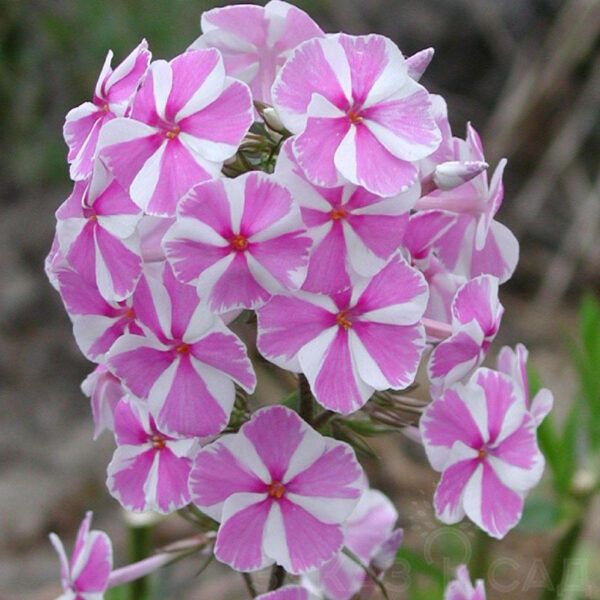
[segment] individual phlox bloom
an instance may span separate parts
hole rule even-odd
[[[174,216],[177,201],[194,185],[219,175],[224,160],[233,156],[253,120],[253,110],[250,92],[246,84],[226,76],[221,56],[216,49],[188,51],[174,58],[171,62],[160,60],[153,62],[146,78],[134,99],[130,118],[113,119],[103,127],[99,141],[99,153],[124,188],[128,190],[133,201],[147,213],[157,216]]]
[[[515,351],[506,345],[499,351],[497,366],[498,370],[512,377],[522,391],[531,414],[536,426],[540,425],[553,406],[553,394],[549,389],[545,388],[540,389],[533,399],[530,399],[527,371],[528,349],[522,344],[517,344]]]
[[[445,591],[444,600],[486,600],[486,596],[485,592],[484,583],[482,579],[477,580],[474,588],[472,584],[466,565],[461,565],[456,572],[456,579],[449,583]]]
[[[452,335],[437,345],[432,352],[428,365],[428,375],[433,386],[445,388],[469,375],[483,362],[499,328],[502,315],[504,310],[498,298],[498,279],[490,275],[482,275],[464,284],[457,292],[452,303]]]
[[[310,592],[307,588],[297,585],[288,585],[271,592],[270,592],[257,596],[256,600],[317,600],[317,597]]]
[[[418,201],[417,206],[418,210],[437,209],[445,210],[455,213],[455,223],[435,242],[436,253],[448,268],[454,272],[470,278],[483,274],[496,275],[502,284],[509,279],[515,269],[519,253],[519,246],[515,237],[509,229],[494,219],[502,203],[503,195],[502,175],[507,161],[502,159],[495,170],[488,185],[487,172],[483,172],[466,183],[450,190],[435,190]],[[462,162],[485,162],[481,141],[475,129],[469,124],[467,128],[467,141],[455,140],[456,158]]]
[[[327,188],[316,186],[308,181],[295,161],[292,151],[292,141],[288,139],[282,147],[276,166],[275,177],[290,190],[294,199],[299,205],[305,226],[314,243],[311,253],[307,276],[301,288],[308,291],[331,294],[349,287],[351,276],[356,274],[368,277],[376,274],[400,246],[408,221],[410,210],[416,202],[419,192],[418,185],[413,186],[406,191],[390,198],[382,198],[362,188],[349,183],[339,187]]]
[[[263,304],[274,294],[290,289],[298,289],[305,279],[312,240],[306,235],[300,212],[289,191],[270,176],[260,173],[249,173],[234,179],[221,178],[195,186],[179,205],[177,215],[177,221],[164,237],[163,247],[176,275],[181,281],[196,285],[200,296],[214,312],[220,313],[241,308],[255,308]]]
[[[343,524],[356,505],[362,492],[364,475],[351,448],[347,444],[322,436],[312,429],[294,412],[282,406],[262,408],[235,434],[227,435],[201,449],[196,457],[190,479],[191,499],[204,513],[221,522],[215,547],[215,557],[239,571],[255,571],[275,562],[290,573],[297,574],[319,567],[337,553],[344,544]]]
[[[427,302],[427,285],[421,274],[411,267],[398,256],[394,256],[384,268],[371,279],[366,278],[358,279],[351,288],[333,296],[297,292],[292,296],[275,295],[264,307],[257,310],[258,322],[257,348],[267,359],[288,370],[304,373],[318,402],[326,408],[344,414],[354,412],[366,403],[374,390],[403,389],[413,382],[425,343],[423,326],[420,321]]]
[[[68,267],[58,270],[56,276],[58,281],[60,294],[66,309],[72,321],[75,340],[83,353],[90,361],[102,363],[106,360],[106,355],[116,340],[126,333],[132,333],[142,335],[143,333],[132,306],[132,298],[118,302],[111,302],[104,299],[100,294],[95,284],[76,271]]]
[[[88,375],[81,385],[82,391],[90,400],[94,424],[94,440],[105,430],[114,431],[114,414],[117,404],[126,393],[119,379],[114,376],[104,365],[98,365],[94,371]]]
[[[82,275],[95,282],[101,295],[109,301],[121,301],[131,295],[141,274],[141,263],[139,239],[136,227],[142,216],[142,212],[131,200],[128,194],[110,174],[101,162],[97,160],[92,179],[85,181],[76,181],[72,195],[57,209],[57,236],[61,252],[71,266]]]
[[[396,510],[390,500],[380,492],[376,490],[369,489],[364,493],[355,509],[348,518],[345,525],[346,538],[345,547],[352,551],[365,564],[369,565],[371,561],[381,544],[387,540],[391,534],[398,515]],[[330,600],[349,600],[360,590],[367,576],[363,568],[347,556],[341,552],[317,570],[305,576]]]
[[[433,250],[434,243],[454,222],[454,217],[448,213],[441,211],[425,211],[411,214],[401,245],[409,252],[411,264],[423,274],[429,286],[429,298],[424,317],[447,323],[452,321],[451,305],[458,288],[467,282],[467,278],[452,272],[438,259]]]
[[[194,437],[183,438],[170,436],[158,429],[153,417],[145,404],[126,397],[120,401],[115,410],[115,435],[117,446],[108,468],[107,486],[110,492],[125,508],[137,512],[149,509],[166,515],[190,503],[188,481],[193,458],[198,449],[199,439]]]
[[[305,12],[287,2],[272,0],[263,7],[251,5],[227,6],[206,11],[202,14],[201,23],[203,34],[191,47],[193,49],[215,47],[220,51],[223,57],[227,75],[240,79],[249,85],[254,99],[271,104],[271,88],[277,73],[293,49],[302,42],[317,37],[324,37],[323,31]]]
[[[112,544],[106,533],[96,530],[90,530],[92,515],[90,510],[82,522],[78,532],[74,550],[70,562],[67,558],[64,547],[59,537],[53,533],[49,534],[50,540],[59,556],[61,568],[61,581],[64,593],[56,600],[101,600],[108,584],[109,577],[112,567]]]
[[[73,109],[67,114],[63,130],[65,141],[69,147],[68,160],[70,164],[70,175],[73,180],[85,179],[92,172],[98,139],[100,130],[105,123],[116,117],[124,116],[132,98],[140,82],[146,73],[151,56],[146,40],[142,41],[113,71],[111,67],[113,52],[109,50],[96,85],[93,100],[85,103]]]
[[[256,379],[244,345],[225,325],[222,320],[200,304],[195,288],[177,281],[167,263],[147,266],[147,274],[140,281],[133,297],[133,306],[137,317],[142,324],[146,335],[123,335],[111,349],[107,365],[133,395],[147,400],[159,428],[166,433],[183,436],[208,436],[219,432],[226,426],[235,398],[234,381],[248,392],[254,391]]]
[[[456,523],[466,515],[479,527],[493,537],[502,538],[521,518],[524,495],[539,482],[544,468],[544,459],[538,447],[536,437],[536,424],[530,414],[520,387],[513,379],[504,374],[480,367],[466,385],[455,384],[429,405],[420,420],[420,428],[425,449],[429,460],[434,469],[443,473],[435,494],[434,503],[437,516],[444,523]]]
[[[417,180],[418,170],[415,163],[429,155],[439,146],[441,135],[433,117],[428,91],[409,76],[405,58],[392,41],[380,35],[354,36],[341,34],[325,38],[314,38],[297,47],[277,76],[272,92],[274,105],[285,126],[294,133],[293,150],[299,164],[309,179],[318,186],[333,187],[345,179],[379,196],[392,196],[407,189]]]

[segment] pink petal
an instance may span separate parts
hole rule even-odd
[[[89,547],[87,550],[88,554],[86,563],[79,572],[74,582],[73,587],[77,590],[88,593],[93,592],[98,592],[102,593],[106,588],[109,576],[112,566],[112,546],[109,538],[104,532],[96,531],[91,531],[86,542]]]
[[[190,500],[190,493],[188,489],[188,480],[191,468],[191,459],[187,457],[178,457],[171,451],[168,446],[159,451],[158,472],[158,478],[156,490],[156,504],[159,509],[167,515],[177,509],[189,504]]]
[[[257,596],[257,600],[312,600],[315,598],[306,588],[296,585],[289,585],[271,592]]]
[[[262,542],[264,529],[271,504],[271,500],[263,500],[249,505],[236,512],[223,522],[219,530],[215,547],[215,556],[221,561],[240,571],[252,571],[261,568],[270,562],[266,560],[262,553]],[[234,495],[229,501],[230,505],[235,496]]]
[[[330,187],[338,184],[339,175],[334,160],[335,153],[350,128],[350,122],[346,117],[338,118],[323,118],[309,117],[304,131],[294,139],[293,144],[294,155],[299,165],[303,170],[309,180],[317,185]]]
[[[227,398],[216,398],[194,366],[189,356],[183,355],[179,361],[173,380],[164,399],[159,405],[150,399],[151,405],[157,412],[157,422],[160,428],[166,431],[192,437],[202,437],[219,433],[227,424],[228,416],[220,403],[227,403]]]
[[[457,381],[468,375],[470,371],[478,365],[481,352],[481,345],[464,331],[459,333],[443,341],[433,350],[428,367],[430,378],[432,382],[440,384],[446,379],[448,375],[452,372],[452,377],[451,381]]]
[[[141,418],[133,403],[126,401],[120,401],[115,410],[115,437],[118,445],[141,445],[147,442],[151,432],[142,426]]]
[[[267,40],[267,31],[265,19],[265,8],[252,5],[241,5],[239,6],[228,6],[212,9],[203,13],[201,22],[204,33],[217,29],[221,29],[232,33],[242,40],[247,41],[258,48],[265,45]]]
[[[102,86],[105,96],[111,104],[127,102],[135,92],[138,85],[147,70],[151,57],[146,40],[142,41],[115,69]]]
[[[499,308],[498,295],[498,281],[495,277],[483,275],[468,282],[457,293],[453,305],[453,313],[460,322],[465,324],[474,319],[478,323],[485,335],[494,334],[498,327]]]
[[[108,467],[108,472],[107,486],[110,492],[124,507],[134,511],[141,511],[147,509],[147,502],[145,488],[157,451],[150,449],[145,451],[140,446],[118,446]]]
[[[228,375],[241,385],[248,391],[253,390],[256,383],[256,378],[250,361],[246,353],[246,349],[242,342],[231,332],[213,332],[194,344],[190,345],[191,354],[198,360]]]
[[[334,222],[332,227],[320,243],[315,246],[311,254],[307,275],[302,288],[308,291],[329,294],[337,292],[349,286],[350,282],[346,267],[346,245],[341,224]]]
[[[77,272],[70,269],[61,269],[57,273],[60,294],[65,305],[66,310],[73,315],[77,314],[82,315],[92,314],[113,317],[117,315],[118,311],[99,294],[97,288],[94,284],[83,277]]]
[[[262,461],[266,466],[273,480],[281,481],[288,468],[291,459],[304,435],[304,428],[303,423],[297,414],[282,407],[274,407],[257,412],[251,421],[244,425],[242,432],[252,443]]]
[[[305,572],[313,568],[318,567],[340,550],[345,540],[340,525],[326,524],[320,521],[298,505],[283,498],[279,504],[282,514],[289,553],[291,568],[290,572],[295,574]]]
[[[408,213],[401,215],[349,214],[347,218],[348,223],[366,246],[376,255],[381,258],[387,260],[399,247],[402,242],[405,230],[408,223]]]
[[[291,360],[296,366],[295,370],[300,370],[296,357],[301,348],[316,337],[325,329],[331,326],[334,321],[333,315],[320,306],[299,298],[278,295],[273,297],[267,304],[257,310],[258,324],[258,333],[257,346],[261,353],[269,359],[288,364]]]
[[[480,463],[475,459],[468,459],[459,461],[445,469],[436,490],[434,500],[434,504],[438,518],[444,522],[449,524],[458,522],[464,516],[463,501],[463,497],[465,493],[465,488],[470,479]]]
[[[492,221],[484,246],[481,250],[473,249],[473,253],[470,268],[470,274],[474,277],[478,275],[487,273],[498,277],[500,283],[504,283],[512,276],[519,258],[519,244],[513,233],[506,227],[502,224],[496,221]]]
[[[486,369],[480,369],[475,376],[476,381],[485,391],[488,418],[487,422],[489,433],[489,443],[492,444],[498,437],[505,426],[506,418],[513,405],[521,403],[523,399],[517,395],[513,381],[507,377],[497,372]]]
[[[163,269],[162,278],[162,282],[168,294],[171,306],[171,329],[170,333],[173,340],[183,340],[192,318],[200,301],[195,287],[182,283],[175,278],[171,269],[167,263]]]
[[[262,174],[250,173],[245,181],[244,194],[244,205],[240,225],[240,233],[246,237],[250,237],[264,230],[285,217],[290,213],[292,206],[292,199],[288,189]]]
[[[352,451],[343,444],[338,444],[329,448],[307,468],[293,477],[285,486],[287,491],[304,496],[316,496],[326,498],[344,498],[355,499],[360,496],[360,490],[355,487],[356,481],[361,475],[361,470]]]

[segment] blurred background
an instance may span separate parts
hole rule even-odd
[[[145,36],[155,57],[168,59],[181,52],[200,34],[200,12],[226,3],[195,0],[1,0],[0,15],[0,599],[45,600],[59,595],[58,562],[47,540],[48,531],[57,531],[70,543],[85,509],[94,509],[96,526],[107,530],[115,542],[117,565],[127,561],[126,538],[119,509],[104,488],[105,468],[113,449],[108,434],[94,443],[88,404],[78,387],[91,368],[75,346],[66,312],[43,274],[43,260],[52,242],[55,209],[71,192],[61,127],[67,110],[89,99],[108,49],[114,49],[116,64]],[[454,134],[463,137],[467,120],[481,133],[488,161],[493,168],[503,155],[510,159],[505,174],[505,201],[497,218],[513,229],[521,242],[521,260],[514,278],[501,289],[506,312],[496,351],[505,343],[525,342],[542,382],[556,394],[555,422],[564,420],[581,394],[581,367],[570,360],[579,325],[578,306],[584,292],[600,288],[600,1],[591,0],[299,0],[294,3],[309,13],[326,32],[381,33],[395,40],[406,55],[433,45],[437,53],[421,83],[447,99]],[[444,529],[432,518],[431,499],[437,477],[423,461],[422,451],[401,437],[373,440],[373,449],[386,460],[369,462],[372,482],[394,498],[413,553],[390,576],[396,598],[407,598],[400,585],[407,567],[430,599],[427,580],[475,555],[495,558],[497,566],[491,598],[535,598],[550,586],[551,550],[568,527],[553,512],[567,510],[552,501],[555,494],[550,483],[540,485],[522,525],[503,542],[486,546],[469,525]],[[572,553],[576,582],[560,598],[600,598],[599,573],[590,566],[599,559],[600,522],[597,504],[590,501]],[[200,579],[194,580],[198,565],[170,569],[164,577],[164,597],[228,599],[244,595],[239,580],[213,564]],[[596,477],[598,465],[589,461],[575,421],[571,431],[578,476]],[[154,534],[158,542],[167,542],[186,529],[174,519],[161,524]]]

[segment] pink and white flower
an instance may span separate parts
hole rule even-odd
[[[428,365],[428,374],[431,382],[437,388],[445,388],[469,375],[482,363],[499,328],[502,315],[504,310],[498,299],[498,279],[490,275],[482,275],[462,285],[457,292],[452,303],[452,335],[437,345],[432,352]]]
[[[345,546],[355,554],[364,564],[369,565],[376,554],[380,546],[391,536],[398,514],[390,500],[380,492],[369,488],[362,496],[358,504],[347,520],[345,525],[346,539]],[[323,591],[324,595],[332,600],[349,600],[361,589],[367,576],[363,568],[346,555],[340,552],[317,571],[310,573],[306,576],[314,586]]]
[[[111,67],[113,52],[109,50],[96,85],[93,100],[85,103],[73,109],[67,114],[63,130],[64,137],[69,149],[68,160],[71,164],[70,175],[73,180],[85,179],[90,175],[93,169],[100,129],[107,122],[116,117],[125,116],[131,100],[140,82],[145,75],[151,57],[146,40],[142,41],[113,71]]]
[[[71,266],[83,276],[95,282],[101,295],[108,301],[120,301],[130,296],[141,273],[140,243],[136,228],[142,216],[142,212],[131,200],[128,194],[110,174],[101,162],[97,160],[92,179],[85,181],[76,181],[72,195],[57,209],[57,237],[61,252]]]
[[[427,285],[421,274],[402,260],[399,256],[394,256],[380,272],[371,279],[359,278],[352,287],[332,297],[299,291],[292,296],[275,296],[263,307],[257,310],[258,322],[257,348],[266,358],[285,369],[305,373],[317,401],[326,408],[345,414],[356,411],[365,404],[374,390],[403,389],[413,382],[424,346],[424,330],[420,321],[427,302]]]
[[[147,274],[140,281],[132,299],[136,317],[144,327],[145,335],[124,334],[111,348],[107,365],[134,396],[148,400],[149,407],[156,420],[158,428],[165,433],[183,436],[207,436],[220,432],[227,424],[235,397],[234,381],[248,392],[253,391],[256,379],[244,345],[225,325],[222,320],[200,304],[195,288],[177,281],[168,264],[147,265]]]
[[[158,216],[173,216],[179,199],[195,184],[218,176],[224,161],[235,154],[253,119],[253,111],[250,92],[245,84],[226,76],[221,55],[215,49],[188,51],[169,62],[159,60],[152,63],[147,76],[133,102],[130,118],[114,119],[103,127],[99,142],[100,155],[136,204],[147,213]]]
[[[61,581],[64,593],[58,600],[99,600],[108,586],[112,565],[112,544],[105,532],[90,529],[92,514],[90,510],[80,525],[72,557],[69,562],[64,547],[59,537],[53,533],[49,534],[50,540],[58,554],[61,567]]]
[[[296,413],[282,406],[259,409],[237,434],[224,436],[198,452],[190,478],[191,499],[200,509],[221,523],[215,547],[215,557],[238,571],[256,571],[275,562],[294,574],[317,568],[336,554],[344,544],[343,524],[356,505],[361,494],[364,476],[351,448],[344,443],[322,436],[308,426]]]
[[[294,133],[293,151],[306,176],[317,185],[332,187],[346,180],[380,196],[393,196],[413,186],[418,176],[416,162],[431,154],[439,145],[441,136],[433,117],[428,91],[409,76],[405,59],[394,43],[381,35],[355,36],[340,34],[324,38],[315,38],[300,45],[290,57],[278,75],[272,90],[274,105],[285,126]]]
[[[533,399],[530,399],[527,371],[528,349],[522,344],[517,344],[514,352],[509,346],[504,346],[500,351],[498,357],[497,367],[499,371],[512,377],[522,391],[535,424],[539,426],[552,408],[553,404],[553,395],[551,391],[546,388],[540,389]]]
[[[263,304],[274,294],[290,289],[298,289],[306,276],[311,240],[306,236],[300,213],[288,190],[264,173],[249,173],[234,179],[220,179],[195,186],[178,206],[177,221],[164,237],[163,247],[176,275],[182,282],[196,284],[198,293],[213,311],[219,313],[241,308],[255,308]]]
[[[413,186],[406,191],[391,198],[382,198],[352,184],[331,188],[317,187],[308,181],[294,159],[292,151],[292,141],[288,140],[283,145],[276,166],[275,177],[290,190],[294,199],[299,205],[304,223],[314,243],[307,274],[302,287],[306,291],[332,294],[350,286],[350,280],[352,275],[373,276],[378,272],[401,244],[408,221],[410,209],[414,206],[419,194],[419,185]]]
[[[166,515],[188,504],[190,500],[188,481],[193,458],[198,449],[199,438],[182,438],[170,436],[158,429],[151,414],[142,402],[125,398],[119,402],[115,410],[115,438],[118,446],[108,467],[107,486],[111,494],[126,508],[133,511],[153,510]]]
[[[449,583],[445,591],[444,600],[486,600],[486,596],[485,591],[483,579],[478,579],[474,588],[472,584],[466,565],[461,565],[456,572],[456,579]]]
[[[502,284],[510,278],[518,262],[519,248],[518,242],[510,230],[498,222],[494,218],[501,205],[503,197],[502,177],[506,162],[504,158],[498,165],[489,184],[485,171],[464,184],[450,190],[437,189],[419,199],[416,206],[418,210],[447,211],[455,215],[454,223],[436,240],[434,248],[438,257],[452,272],[471,278],[483,274],[490,274],[496,276]],[[455,139],[455,158],[462,162],[478,163],[485,162],[481,141],[475,129],[469,124],[467,128],[467,141]]]
[[[118,403],[126,393],[119,379],[114,376],[104,365],[98,365],[94,371],[88,375],[81,385],[81,389],[86,396],[90,398],[92,412],[94,423],[94,440],[105,430],[114,431],[114,415],[115,409]]]
[[[215,8],[202,14],[201,23],[203,35],[191,45],[191,49],[207,48],[212,47],[217,48],[222,54],[227,74],[243,81],[250,86],[254,99],[271,104],[271,88],[277,73],[293,49],[304,41],[325,35],[318,25],[303,11],[289,3],[277,0],[272,0],[263,7],[252,5],[238,5]]]
[[[420,429],[427,456],[434,469],[443,473],[435,494],[434,504],[438,518],[445,523],[456,523],[466,515],[478,526],[493,537],[502,538],[521,518],[524,495],[539,482],[544,468],[544,459],[538,447],[536,437],[536,424],[529,412],[522,390],[514,380],[504,374],[480,367],[466,385],[455,384],[429,405],[420,420]]]
[[[56,276],[59,286],[59,290],[64,304],[73,324],[74,337],[80,349],[89,360],[100,363],[104,362],[108,352],[117,339],[126,333],[143,334],[132,306],[132,297],[120,302],[109,302],[101,296],[95,284],[73,269],[66,267],[57,271]]]

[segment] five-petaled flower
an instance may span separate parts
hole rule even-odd
[[[239,571],[255,571],[275,562],[291,573],[301,573],[321,566],[342,548],[344,541],[343,524],[356,505],[362,492],[364,476],[351,448],[344,443],[320,435],[306,424],[296,413],[282,406],[262,408],[235,434],[225,436],[198,451],[190,478],[192,502],[211,517],[221,522],[215,548],[215,557]]]

